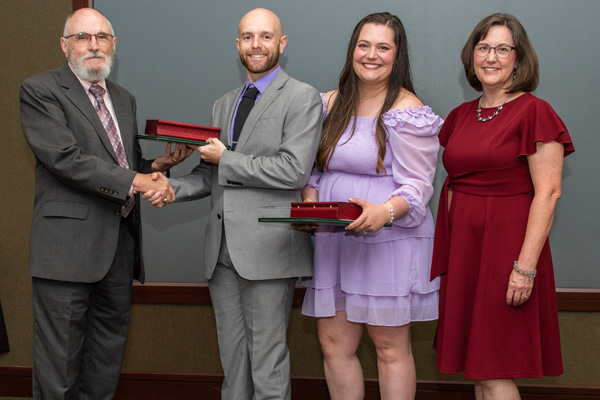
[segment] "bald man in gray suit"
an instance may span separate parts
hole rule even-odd
[[[320,139],[322,119],[322,100],[315,89],[288,76],[279,65],[279,57],[287,42],[278,17],[266,9],[256,9],[245,15],[239,25],[239,35],[236,40],[240,58],[247,71],[246,84],[226,94],[214,104],[211,125],[221,127],[220,138],[209,140],[210,144],[198,147],[203,161],[190,174],[179,179],[170,179],[179,201],[191,200],[211,195],[211,210],[206,232],[204,262],[213,305],[216,316],[221,359],[225,375],[221,398],[235,400],[290,399],[290,369],[286,335],[296,277],[312,275],[312,247],[308,233],[294,230],[289,224],[259,223],[257,218],[289,215],[290,202],[301,201],[301,190],[308,181]],[[244,107],[242,97],[248,88],[255,91],[256,100],[244,123],[238,117]],[[235,146],[233,151],[227,150],[224,144]],[[234,124],[240,124],[238,139]]]
[[[141,249],[140,200],[136,193],[153,189],[161,198],[161,205],[174,200],[174,192],[162,174],[154,182],[149,173],[167,170],[187,155],[179,146],[172,155],[168,146],[164,156],[153,160],[144,160],[135,136],[137,131],[135,98],[122,87],[106,79],[111,69],[116,42],[112,26],[103,15],[92,9],[81,9],[67,19],[60,45],[68,61],[56,69],[29,78],[21,85],[21,123],[24,134],[35,156],[35,191],[30,256],[30,272],[32,276],[34,329],[33,350],[33,390],[35,399],[112,399],[117,385],[128,333],[132,278],[144,280]]]

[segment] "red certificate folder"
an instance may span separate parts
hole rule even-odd
[[[293,202],[291,205],[290,217],[295,218],[318,218],[329,219],[354,220],[360,216],[362,212],[362,208],[355,204],[347,202]]]
[[[145,135],[155,135],[206,142],[207,138],[219,138],[220,128],[176,122],[161,120],[147,120],[146,122]]]
[[[301,224],[341,226],[350,224],[361,215],[362,211],[361,207],[355,204],[347,202],[291,202],[290,217],[263,217],[258,219],[259,222]],[[385,224],[385,226],[390,228],[391,224]]]

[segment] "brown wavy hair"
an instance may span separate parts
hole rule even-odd
[[[477,43],[486,37],[492,26],[505,26],[511,32],[514,43],[516,55],[515,70],[512,85],[507,89],[507,93],[514,93],[522,91],[527,92],[533,91],[537,88],[539,80],[539,67],[537,55],[531,44],[524,28],[517,18],[509,14],[497,13],[489,16],[480,21],[474,29],[463,48],[461,54],[461,60],[463,64],[466,78],[469,83],[475,90],[479,91],[483,90],[482,84],[477,77],[474,70],[474,48]]]
[[[394,40],[396,47],[396,52],[383,105],[378,114],[376,129],[376,138],[379,150],[376,173],[385,173],[385,167],[383,163],[386,152],[387,131],[383,123],[382,115],[392,107],[403,89],[414,94],[409,58],[408,44],[404,27],[399,18],[387,12],[369,14],[359,22],[354,29],[348,45],[346,61],[339,79],[337,97],[324,121],[322,135],[316,161],[316,167],[321,170],[328,170],[329,163],[335,149],[343,133],[350,123],[351,117],[356,115],[357,107],[360,101],[358,86],[359,80],[353,68],[353,56],[362,27],[369,22],[390,27],[394,32]],[[354,119],[350,136],[354,134],[356,123]]]

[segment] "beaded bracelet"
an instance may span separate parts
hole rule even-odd
[[[386,201],[386,202],[382,203],[388,206],[390,211],[390,219],[388,223],[388,224],[392,224],[394,220],[394,211],[392,206]]]
[[[535,278],[537,273],[537,269],[532,270],[532,271],[521,269],[518,267],[518,263],[516,259],[514,262],[513,269],[520,274],[521,274],[528,277],[530,281],[534,279]]]

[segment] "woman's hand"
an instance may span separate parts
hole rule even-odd
[[[513,270],[509,278],[508,288],[506,296],[506,301],[508,305],[517,306],[524,304],[530,297],[533,286],[534,280],[526,276],[521,274],[515,270]]]
[[[353,230],[357,232],[370,233],[379,231],[384,225],[390,221],[390,209],[388,205],[384,203],[382,204],[371,203],[360,199],[349,199],[350,202],[362,207],[363,211],[359,217],[345,228],[347,230]]]
[[[534,188],[534,195],[529,213],[525,238],[517,260],[520,268],[531,271],[535,268],[540,254],[548,236],[553,219],[556,204],[561,195],[561,181],[564,153],[564,146],[560,143],[553,141],[548,143],[536,142],[536,152],[527,158],[530,173]],[[513,270],[509,279],[506,304],[515,306],[520,305],[529,299],[533,285],[533,280]]]
[[[318,226],[319,225],[311,224],[297,224],[293,223],[292,225],[291,223],[292,228],[299,231],[311,231],[317,228]]]
[[[315,189],[311,187],[307,187],[302,191],[303,202],[309,202],[318,201],[318,193]],[[291,224],[293,229],[301,231],[311,231],[317,228],[319,225],[311,224]]]

